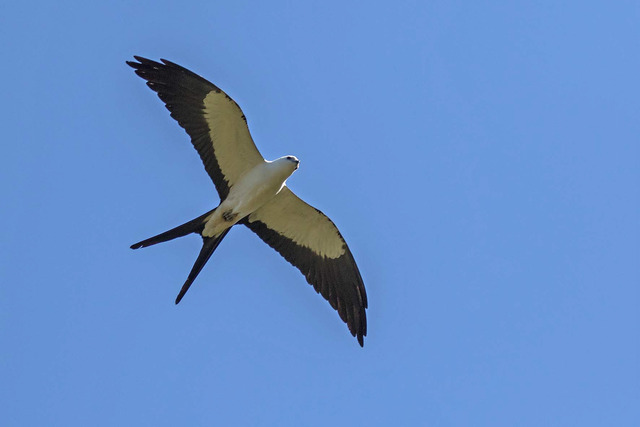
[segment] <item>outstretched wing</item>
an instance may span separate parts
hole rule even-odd
[[[216,188],[222,200],[228,195],[229,189],[245,172],[264,160],[252,140],[244,114],[238,105],[224,92],[216,86],[198,75],[172,62],[162,59],[162,63],[140,57],[133,56],[139,62],[127,61],[128,65],[135,69],[136,74],[146,80],[149,87],[154,90],[165,104],[171,115],[188,134]]]
[[[363,338],[367,334],[366,318],[367,298],[364,284],[354,259],[346,243],[337,228],[329,218],[320,211],[304,202],[285,186],[276,197],[243,220],[244,224],[253,231],[265,242],[277,251],[288,261],[300,270],[307,280],[338,312],[341,318],[347,325],[352,335],[357,337],[359,343],[363,347]]]

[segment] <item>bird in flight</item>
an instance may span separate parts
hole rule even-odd
[[[172,62],[162,59],[158,62],[134,55],[135,61],[126,61],[165,104],[171,115],[188,134],[219,194],[220,202],[217,207],[192,220],[170,230],[132,245],[132,249],[142,248],[194,233],[199,234],[203,240],[202,248],[190,272],[175,301],[178,304],[222,240],[234,225],[241,224],[249,228],[304,275],[308,283],[331,304],[362,347],[367,332],[366,319],[367,298],[364,284],[353,256],[338,229],[328,217],[296,196],[286,185],[286,181],[299,166],[298,158],[290,155],[271,161],[265,160],[256,147],[250,134],[245,116],[237,103],[218,87],[200,76]]]

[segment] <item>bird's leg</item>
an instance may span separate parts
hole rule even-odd
[[[235,213],[230,209],[231,210],[224,211],[222,214],[223,219],[228,222],[231,222],[235,220],[235,219],[238,215],[239,214]]]

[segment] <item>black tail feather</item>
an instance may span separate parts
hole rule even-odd
[[[203,246],[198,256],[186,281],[182,287],[176,299],[175,303],[178,304],[186,293],[193,282],[220,243],[229,231],[230,227],[219,235],[214,237],[203,237]]]
[[[198,217],[179,226],[160,234],[137,243],[131,245],[131,249],[136,249],[153,245],[164,242],[196,232],[201,234],[205,223],[205,219],[216,209],[214,209]]]

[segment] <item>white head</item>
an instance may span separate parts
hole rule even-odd
[[[268,161],[267,163],[271,164],[273,168],[278,171],[277,174],[284,180],[285,180],[297,170],[299,165],[299,160],[294,156],[285,156],[275,160],[271,162]]]
[[[294,156],[290,155],[279,158],[275,162],[283,165],[282,167],[289,169],[291,174],[292,173],[299,168],[299,160]]]

